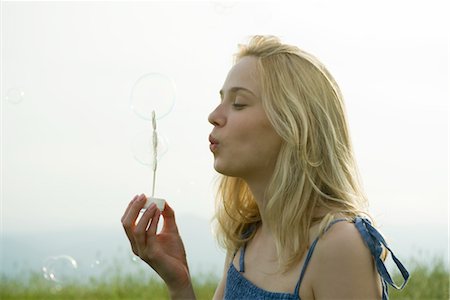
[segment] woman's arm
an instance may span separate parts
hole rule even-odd
[[[174,212],[170,206],[166,203],[163,212],[160,212],[154,203],[145,211],[136,224],[140,211],[143,207],[146,199],[145,194],[134,198],[128,206],[121,220],[123,226],[131,245],[132,251],[156,271],[165,282],[169,290],[170,295],[172,299],[195,299],[195,295],[192,286],[184,246],[180,236],[176,225]],[[159,220],[161,215],[164,217],[164,224],[160,233],[156,233]]]
[[[219,283],[217,287],[214,295],[213,300],[218,300],[223,299],[224,296],[225,284],[226,286],[228,268],[229,268],[231,261],[233,257],[228,251],[225,260],[223,275],[223,276]]]
[[[314,262],[312,278],[312,287],[316,299],[381,299],[382,292],[381,287],[381,282],[375,266],[373,258],[368,248],[365,244],[361,236],[353,223],[339,222],[330,228],[319,241],[313,255]]]

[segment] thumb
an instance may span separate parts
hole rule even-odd
[[[161,213],[164,219],[164,223],[162,231],[167,232],[174,232],[178,233],[178,230],[177,225],[175,219],[175,214],[173,209],[168,205],[167,201],[166,200],[164,209]]]

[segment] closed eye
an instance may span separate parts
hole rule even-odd
[[[233,103],[232,106],[236,109],[241,109],[247,106],[246,104],[237,103]]]

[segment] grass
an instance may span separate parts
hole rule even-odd
[[[86,282],[78,282],[74,281],[63,285],[47,280],[39,273],[28,274],[27,280],[7,278],[2,278],[0,285],[0,299],[4,300],[13,299],[29,300],[46,299],[87,299],[97,300],[106,299],[110,300],[121,299],[137,300],[142,299],[168,299],[168,293],[163,282],[153,275],[150,276],[142,270],[138,273],[132,274],[123,274],[118,267],[109,270],[100,278],[92,278]],[[400,292],[390,288],[390,299],[415,299],[428,300],[449,299],[449,270],[442,259],[436,259],[433,263],[427,264],[416,261],[412,261],[406,264],[411,274],[410,280],[406,287]],[[211,299],[218,281],[218,277],[208,274],[196,276],[193,281],[196,294],[198,299]],[[402,282],[401,276],[397,273],[394,277],[395,282]]]
[[[425,264],[414,260],[406,264],[411,275],[408,284],[401,291],[390,289],[390,299],[404,299],[402,300],[416,299],[431,300],[450,299],[449,289],[450,283],[450,277],[449,270],[443,259],[435,259],[431,264]],[[396,283],[403,282],[400,275],[396,274],[393,278]]]
[[[163,282],[155,275],[150,275],[142,270],[140,272],[132,274],[124,274],[117,268],[113,271],[109,269],[109,274],[105,274],[100,278],[91,278],[87,281],[72,280],[71,282],[59,283],[46,279],[39,273],[33,273],[21,278],[2,278],[0,285],[0,300],[14,299],[27,300],[50,299],[66,300],[75,299],[97,300],[106,299],[110,300],[127,299],[134,300],[143,299],[169,299],[168,292]],[[198,299],[212,299],[218,280],[216,276],[208,274],[193,279],[193,283],[196,293]]]

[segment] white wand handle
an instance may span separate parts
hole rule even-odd
[[[155,187],[156,178],[157,162],[157,151],[158,141],[156,129],[156,120],[155,111],[152,111],[152,119],[153,135],[153,139],[152,143],[153,149],[153,174],[152,193],[152,197],[154,197]]]
[[[145,204],[143,208],[143,210],[147,209],[151,204],[152,203],[156,203],[157,206],[160,211],[163,211],[165,206],[165,200],[161,198],[154,198],[155,188],[156,177],[157,163],[157,153],[158,139],[156,129],[156,120],[155,111],[152,111],[152,119],[153,135],[152,139],[153,155],[153,173],[152,192],[151,197],[147,197],[146,203]]]

